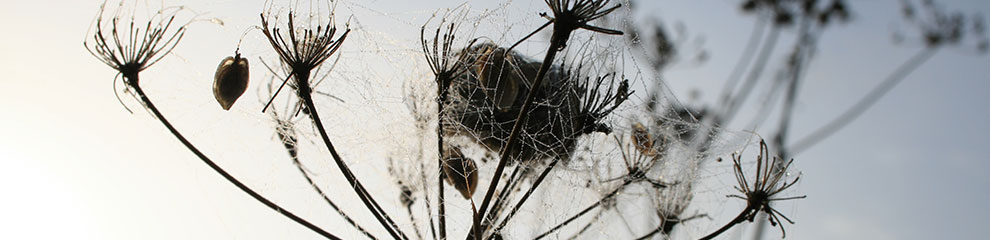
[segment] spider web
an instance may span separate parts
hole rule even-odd
[[[387,236],[340,175],[305,111],[301,111],[291,83],[276,97],[268,114],[260,111],[288,74],[259,30],[243,31],[259,24],[258,12],[279,17],[273,24],[284,28],[290,9],[298,14],[296,20],[310,26],[329,24],[329,13],[334,10],[336,27],[352,29],[341,49],[313,73],[316,105],[331,140],[359,179],[409,237],[434,238],[430,230],[437,225],[437,184],[445,184],[448,236],[465,236],[472,225],[472,202],[460,197],[449,183],[438,183],[436,127],[442,124],[446,142],[477,165],[478,186],[471,199],[480,205],[517,112],[510,108],[524,99],[531,88],[530,80],[546,51],[550,29],[543,31],[509,51],[504,64],[491,60],[489,52],[505,49],[547,21],[537,14],[548,10],[542,1],[452,4],[438,3],[393,3],[356,1],[268,3],[249,4],[222,1],[211,3],[188,3],[189,9],[212,9],[207,15],[218,18],[198,17],[175,53],[147,72],[146,89],[168,118],[207,154],[259,192],[341,237],[352,239],[364,236],[333,211],[299,173],[301,168],[348,216],[376,237]],[[518,167],[522,177],[494,222],[498,224],[554,158],[562,160],[504,228],[501,236],[512,239],[536,237],[620,188],[613,198],[547,237],[593,239],[610,238],[625,239],[641,237],[655,229],[666,217],[686,218],[724,208],[723,196],[731,190],[731,170],[711,160],[743,148],[751,134],[728,131],[712,134],[700,114],[679,101],[656,74],[644,69],[647,64],[637,55],[644,51],[642,45],[632,45],[630,39],[578,30],[571,37],[567,48],[555,59],[522,136],[520,152],[514,155],[498,188],[505,186],[510,173]],[[456,52],[467,55],[469,70],[455,79],[442,119],[437,117],[436,86],[420,46],[419,29],[426,24],[427,36],[445,16],[459,23]],[[229,112],[220,110],[210,94],[215,61],[232,54],[240,40],[239,52],[251,62],[251,82],[247,91]],[[589,99],[581,96],[597,90],[598,97],[614,95],[622,80],[629,80],[631,97],[598,122],[609,131],[576,131],[588,123],[574,121],[575,107]],[[597,26],[618,29],[634,28],[638,24],[622,16],[632,14],[625,6],[606,19],[593,22]],[[715,224],[703,219],[677,225],[691,232],[681,237],[697,237]],[[654,143],[646,150],[635,140],[637,123],[643,126]],[[299,164],[295,165],[287,153],[285,135],[291,135]],[[298,228],[285,227],[289,231],[292,238],[312,236]],[[217,205],[222,205],[230,196],[214,196]],[[465,48],[468,40],[479,39],[473,48]],[[595,86],[597,78],[604,78],[598,89],[580,86]],[[503,86],[516,86],[515,93],[508,93]],[[190,163],[191,171],[202,168]],[[412,203],[407,210],[403,198]],[[204,50],[202,46],[220,46]]]

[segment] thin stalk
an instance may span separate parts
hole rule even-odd
[[[421,233],[420,234],[420,229],[417,224],[414,217],[412,209],[411,204],[407,205],[406,209],[408,213],[410,222],[411,222],[415,233],[417,237],[417,239],[423,240],[424,239]]]
[[[790,146],[791,151],[796,154],[803,151],[840,130],[862,114],[911,73],[936,53],[939,48],[925,48],[909,59],[901,65],[894,71],[882,82],[856,103],[856,104],[828,123]]]
[[[322,190],[312,179],[308,173],[304,169],[296,154],[292,153],[292,160],[294,164],[306,180],[313,188],[331,207],[335,211],[349,224],[355,228],[359,231],[364,235],[371,239],[378,239],[378,238],[369,233],[369,232],[358,224],[339,208]]]
[[[619,191],[629,184],[632,183],[631,179],[626,179],[623,184],[602,198],[598,201],[571,217],[547,231],[539,235],[534,239],[538,240],[541,239],[565,226],[580,217],[586,214],[595,208],[599,206],[604,202],[609,200],[615,196]]]
[[[736,114],[741,107],[742,103],[746,100],[765,69],[766,65],[779,37],[780,30],[779,27],[771,27],[769,35],[761,49],[755,64],[751,70],[742,86],[740,86],[739,92],[733,96],[729,102],[726,110],[724,114],[720,119],[728,121]]]
[[[311,117],[326,146],[337,166],[353,189],[365,205],[372,213],[379,222],[389,233],[395,239],[408,239],[408,238],[366,190],[357,178],[353,174],[349,168],[339,155],[331,142],[319,116],[311,95],[311,90],[308,84],[309,73],[303,73],[301,72],[296,74],[299,97],[303,99]]]
[[[811,57],[811,53],[816,45],[817,38],[810,33],[810,25],[812,20],[803,17],[799,30],[799,36],[792,57],[793,62],[790,66],[789,77],[783,103],[777,134],[774,140],[777,146],[777,155],[781,160],[785,161],[790,158],[790,152],[785,143],[789,132],[795,104],[804,69]],[[772,171],[779,171],[782,169],[772,169]]]
[[[598,222],[598,221],[604,212],[603,211],[599,211],[596,215],[593,216],[591,220],[587,223],[576,233],[569,238],[567,238],[572,240],[577,238],[577,237],[581,235],[589,229],[594,223]]]
[[[481,222],[481,220],[479,212],[473,200],[469,200],[471,201],[472,211],[472,216],[473,226],[480,226]],[[473,235],[473,239],[476,240],[481,240],[481,228],[473,228],[471,233],[468,236]]]
[[[445,86],[441,86],[441,76],[437,76],[438,87],[437,92],[438,97],[437,102],[438,106],[437,119],[437,144],[438,152],[437,159],[439,175],[438,180],[438,219],[440,231],[440,240],[446,240],[446,227],[444,185],[445,174],[443,170],[443,158],[442,156],[444,152],[443,139],[443,107],[445,100],[446,102],[447,91]]]
[[[501,193],[500,191],[499,197],[495,199],[494,206],[491,208],[489,216],[493,216],[484,223],[483,227],[486,227],[491,224],[495,217],[500,215],[502,210],[504,209],[504,201],[508,198],[510,193],[514,191],[517,185],[521,178],[520,172],[521,166],[517,166],[510,175],[507,184],[503,187]]]
[[[746,220],[746,218],[751,209],[748,207],[732,220],[728,223],[714,232],[711,233],[699,239],[701,240],[705,240],[712,239],[717,236],[726,231],[735,225],[740,223]]]
[[[802,18],[801,24],[799,28],[799,36],[791,57],[792,61],[789,73],[786,92],[784,96],[779,125],[774,141],[778,147],[776,151],[779,158],[774,160],[775,161],[790,159],[790,151],[786,146],[786,138],[788,135],[791,123],[793,112],[803,71],[811,56],[810,52],[816,45],[816,37],[810,33],[812,20],[808,18]],[[764,220],[758,221],[754,233],[755,239],[762,239],[766,224]],[[776,168],[768,170],[776,172],[782,171],[785,169]],[[760,214],[760,218],[767,217]]]
[[[643,240],[648,239],[653,236],[659,233],[663,233],[663,234],[668,236],[672,231],[674,226],[677,224],[698,218],[708,216],[704,214],[700,214],[702,215],[697,215],[683,219],[669,218],[665,218],[661,216],[662,220],[661,224],[651,232],[644,235],[636,239],[639,240]]]
[[[128,83],[134,90],[140,99],[162,124],[186,147],[212,169],[238,188],[266,206],[301,225],[328,239],[340,239],[340,238],[320,228],[269,200],[253,190],[231,175],[210,159],[199,150],[171,125],[169,121],[163,116],[146,95],[138,84],[139,80],[138,73],[134,73],[126,74],[125,77],[129,79]]]
[[[556,164],[560,162],[560,158],[555,158],[546,168],[541,174],[534,182],[530,188],[523,196],[520,200],[498,226],[494,229],[493,233],[499,232],[514,216],[521,207],[528,199],[532,194],[538,186],[540,186],[542,182]],[[487,239],[491,240],[491,238],[494,234]]]
[[[491,209],[490,208],[487,214],[488,218],[483,220],[483,221],[480,225],[480,229],[488,229],[488,227],[492,225],[495,218],[500,215],[505,206],[505,200],[509,198],[511,192],[515,190],[518,183],[521,182],[521,175],[519,175],[521,166],[517,166],[512,172],[509,177],[506,184],[502,189],[499,195],[496,199]],[[471,233],[475,232],[477,226],[472,226]],[[472,239],[472,236],[469,236],[469,239]]]
[[[509,156],[516,143],[530,107],[534,99],[542,84],[544,78],[552,63],[557,51],[566,39],[560,39],[566,36],[561,36],[560,32],[555,30],[551,38],[551,43],[548,49],[545,57],[537,73],[537,75],[516,119],[507,141],[503,148],[498,165],[495,171],[479,211],[486,212],[499,182],[499,180],[509,159]],[[486,219],[487,216],[482,215],[482,219]]]
[[[437,233],[436,226],[433,219],[432,213],[431,200],[428,193],[426,192],[424,187],[424,204],[427,210],[427,215],[429,222],[429,228],[432,238],[433,239],[437,239]],[[426,176],[426,166],[422,161],[420,164],[420,175],[421,173],[423,184],[427,183],[428,179]],[[420,149],[423,149],[422,142],[420,142]],[[422,158],[422,152],[420,152],[420,158]]]
[[[760,17],[754,25],[744,51],[737,62],[721,92],[722,99],[720,100],[724,104],[728,103],[733,90],[744,72],[743,71],[752,63],[753,57],[761,41],[764,34],[764,31],[769,25],[765,23],[764,19]]]
[[[445,194],[444,188],[444,184],[443,182],[446,174],[441,171],[439,175],[438,182],[439,183],[438,190],[439,190],[438,195],[438,203],[439,201],[438,208],[439,217],[438,223],[440,235],[440,240],[444,240],[447,239],[446,232],[445,209],[445,205],[444,200],[445,199],[444,192]]]

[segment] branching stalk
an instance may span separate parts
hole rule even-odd
[[[340,238],[320,228],[285,209],[256,192],[231,175],[210,159],[199,150],[171,125],[169,121],[163,116],[146,95],[138,84],[138,74],[136,73],[126,73],[125,78],[129,78],[127,82],[144,104],[177,139],[193,153],[212,169],[238,188],[266,206],[288,218],[304,226],[322,236],[329,239],[340,239]]]

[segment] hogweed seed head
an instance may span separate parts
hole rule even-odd
[[[587,24],[594,20],[601,18],[619,8],[621,3],[607,9],[606,6],[611,0],[544,0],[551,9],[553,14],[552,18],[548,16],[544,15],[554,23],[554,30],[555,40],[558,47],[557,51],[561,50],[566,46],[566,42],[573,31],[579,29],[585,29],[596,32],[612,35],[622,35],[622,31],[603,28]]]
[[[288,81],[288,77],[294,76],[297,80],[296,89],[297,93],[309,95],[312,91],[309,81],[309,73],[324,62],[338,50],[350,31],[349,27],[345,26],[344,32],[338,36],[335,36],[338,30],[334,23],[334,16],[331,12],[328,25],[318,24],[315,29],[311,26],[304,28],[296,25],[294,14],[290,11],[288,15],[287,29],[281,29],[275,26],[271,26],[269,21],[271,16],[264,13],[260,14],[263,32],[284,65],[291,69],[291,72],[285,81],[271,97],[273,99]]]
[[[142,24],[136,21],[135,16],[125,16],[122,9],[124,4],[120,4],[108,22],[105,18],[106,2],[100,8],[94,24],[93,35],[85,40],[83,44],[89,53],[108,66],[118,71],[124,78],[127,87],[136,87],[138,83],[137,74],[155,64],[174,49],[184,35],[186,28],[186,24],[178,25],[175,21],[176,15],[184,8],[164,8],[149,17],[146,23]]]
[[[466,54],[457,54],[452,47],[456,39],[456,31],[459,25],[455,19],[444,27],[448,20],[445,16],[440,22],[440,26],[436,30],[431,41],[426,39],[426,27],[429,23],[429,21],[421,27],[421,44],[424,55],[431,70],[435,76],[439,91],[444,92],[450,85],[455,77],[465,72],[468,63]],[[477,39],[471,39],[464,49],[469,49],[473,46]]]
[[[771,157],[767,148],[765,141],[761,140],[760,145],[760,152],[757,158],[755,175],[752,184],[749,183],[747,178],[741,167],[741,156],[737,154],[732,155],[734,173],[738,184],[735,189],[743,195],[727,195],[731,197],[742,199],[747,201],[747,206],[744,212],[745,218],[752,222],[757,214],[760,212],[766,213],[772,226],[778,226],[782,233],[782,237],[786,237],[786,233],[781,222],[781,218],[792,224],[795,223],[777,210],[771,207],[771,203],[775,201],[780,201],[806,198],[806,196],[782,197],[776,195],[791,187],[799,181],[800,176],[795,177],[792,181],[788,182],[784,179],[788,175],[787,171],[793,160],[783,161],[776,157]]]

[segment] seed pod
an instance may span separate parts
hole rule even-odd
[[[478,180],[477,168],[475,162],[471,159],[466,158],[461,152],[459,148],[448,145],[445,148],[443,156],[443,172],[445,173],[447,182],[455,187],[462,195],[466,199],[470,199],[476,189]]]
[[[238,52],[235,56],[226,58],[221,62],[216,71],[213,92],[216,99],[224,110],[229,110],[234,103],[246,90],[249,79],[249,68],[247,59],[241,58]]]
[[[481,51],[476,68],[480,85],[484,88],[484,92],[495,105],[497,109],[504,112],[509,110],[514,104],[519,92],[520,79],[521,75],[514,70],[515,60],[511,55],[507,56],[504,48],[490,47]]]

